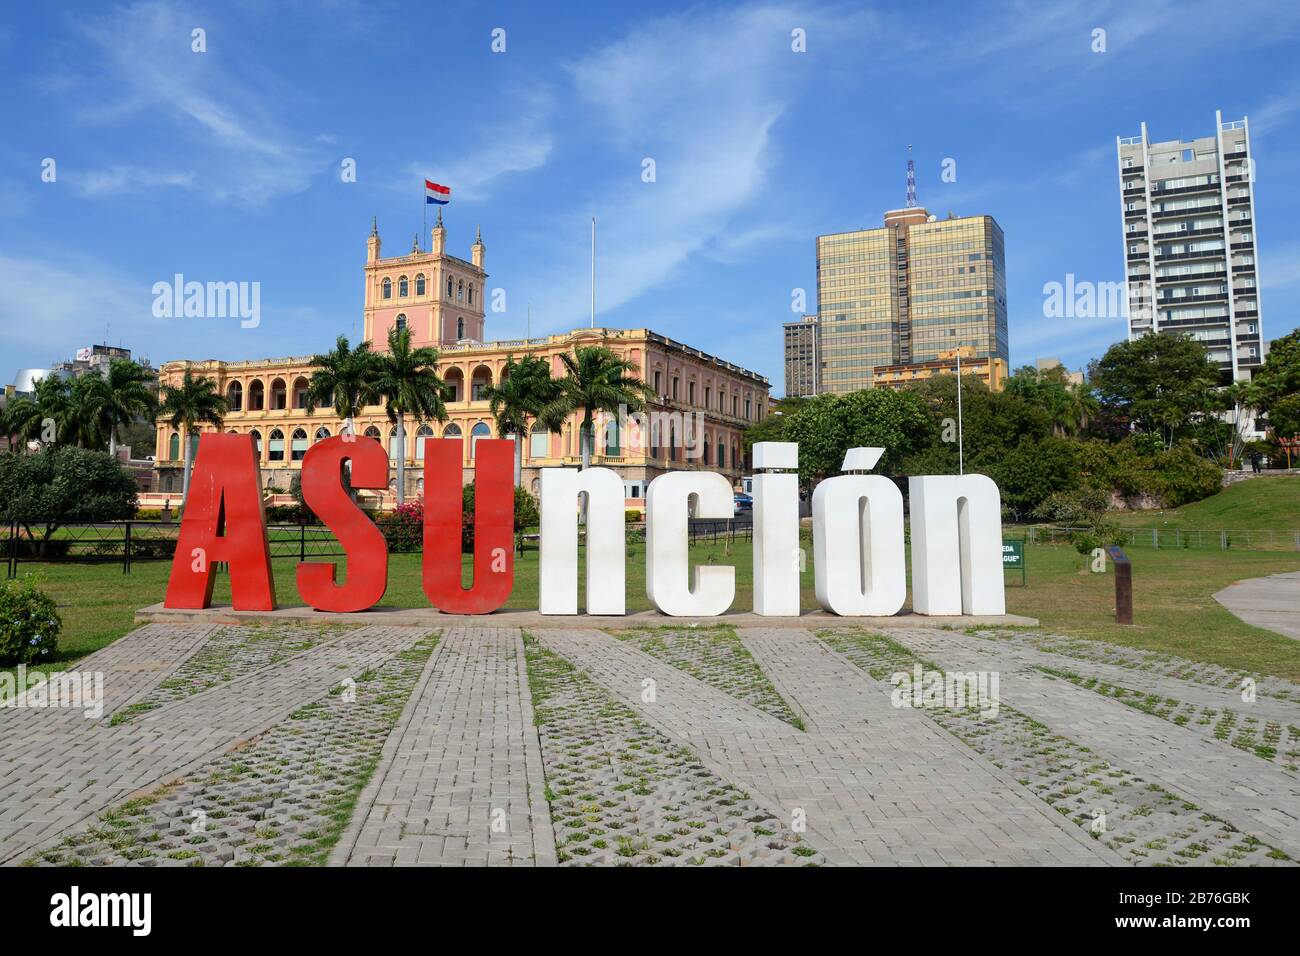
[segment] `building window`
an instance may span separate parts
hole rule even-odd
[[[448,277],[447,282],[446,294],[448,299],[452,298],[453,292],[453,281],[451,277]]]
[[[692,381],[688,383],[688,401],[690,405],[695,406],[695,382]]]
[[[330,433],[328,428],[321,426],[323,427],[318,428],[315,434],[315,441],[318,442],[330,438]]]
[[[396,329],[400,331],[407,329],[407,318],[405,314],[398,314],[396,321]]]
[[[283,461],[285,454],[285,442],[282,430],[276,429],[270,433],[269,440],[269,453],[268,457],[270,461]]]
[[[472,306],[473,304],[473,287],[471,283],[468,289],[468,304]]]
[[[657,370],[654,373],[654,391],[656,395],[662,395],[661,380],[661,372]]]
[[[168,459],[174,461],[180,459],[180,439],[179,434],[173,433],[170,438],[169,443]]]
[[[291,442],[291,456],[293,461],[300,461],[305,457],[308,441],[308,436],[304,429],[298,428],[292,433]]]
[[[550,433],[543,425],[534,425],[531,432],[528,453],[529,459],[540,459],[549,457],[549,449]]]
[[[428,438],[432,438],[434,434],[433,430],[427,425],[421,425],[417,432],[415,442],[415,457],[417,461],[423,461],[425,457],[425,443]]]
[[[389,444],[389,457],[395,460],[400,456],[404,457],[404,450],[399,442],[397,428],[390,429]]]
[[[463,281],[457,283],[457,301],[463,301],[464,297],[464,285]]]
[[[239,412],[242,408],[243,388],[240,382],[236,381],[229,384],[227,395],[228,409],[232,412]]]
[[[262,438],[259,431],[254,430],[250,433],[253,440],[256,458],[260,461],[262,456]]]
[[[406,276],[400,276],[398,282],[398,292],[399,298],[406,298],[409,294],[409,284]]]
[[[384,278],[382,282],[382,298],[386,300],[392,298],[392,284],[390,278]]]
[[[424,296],[426,292],[426,280],[425,275],[421,274],[416,277],[416,296]]]
[[[482,421],[473,426],[471,433],[471,459],[475,458],[476,445],[479,440],[490,436],[490,429],[488,425]]]
[[[672,382],[672,398],[675,402],[678,398],[678,391],[679,380],[677,377],[673,377]]]
[[[457,329],[456,336],[457,340],[463,339],[465,336],[465,326],[463,317],[457,319]]]

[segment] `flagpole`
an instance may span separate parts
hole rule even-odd
[[[595,318],[595,267],[596,245],[596,220],[594,216],[591,219],[591,328],[594,328]]]
[[[422,184],[421,198],[422,214],[422,221],[421,242],[424,234],[427,232],[427,206],[428,204],[426,192],[426,187]]]

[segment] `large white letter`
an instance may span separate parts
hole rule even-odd
[[[721,519],[734,517],[734,498],[730,483],[720,474],[702,472],[673,472],[656,477],[647,488],[647,565],[646,594],[661,613],[676,616],[716,616],[730,608],[735,592],[735,568],[730,566],[696,566],[694,587],[690,587],[688,544],[688,503],[691,496],[697,496],[697,517]]]
[[[1004,585],[1001,548],[1000,495],[996,484],[985,475],[971,474],[960,476],[922,476],[909,479],[912,547],[913,606],[916,613],[931,615],[979,614],[1005,615]]]
[[[798,478],[797,473],[765,473],[753,477],[753,608],[755,613],[766,616],[798,616],[800,612],[800,574],[803,564],[799,541]],[[756,470],[798,468],[798,444],[790,442],[758,442],[753,445],[753,463]]]
[[[578,494],[587,493],[586,610],[589,614],[625,615],[625,527],[623,482],[613,470],[596,467],[582,471],[572,468],[541,468],[541,543],[539,581],[539,609],[542,614],[577,614],[577,548]]]
[[[850,474],[822,481],[814,491],[813,504],[815,589],[819,604],[830,613],[851,616],[890,616],[898,612],[906,600],[906,576],[902,495],[893,481],[880,475]],[[851,449],[846,455],[843,470],[871,469],[884,449]]]

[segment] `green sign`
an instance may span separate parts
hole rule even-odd
[[[1012,540],[1004,539],[1002,543],[1002,555],[1004,571],[1009,570],[1019,570],[1021,574],[1021,583],[1023,587],[1027,582],[1027,572],[1023,540]]]

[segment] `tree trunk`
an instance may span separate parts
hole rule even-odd
[[[109,446],[109,451],[110,457],[116,460],[116,452],[117,448],[116,441],[116,429],[115,425],[110,425]]]
[[[192,446],[191,437],[188,430],[185,430],[183,434],[183,476],[182,507],[186,505],[190,481],[191,457],[191,450]]]
[[[515,445],[515,487],[522,487],[522,473],[523,447],[520,435],[516,433],[513,437]]]
[[[399,413],[397,423],[397,442],[398,446],[397,467],[397,503],[400,507],[405,501],[405,448],[404,415]]]
[[[580,432],[581,467],[584,470],[590,467],[591,451],[590,441],[592,426],[592,414],[590,410],[586,410]]]

